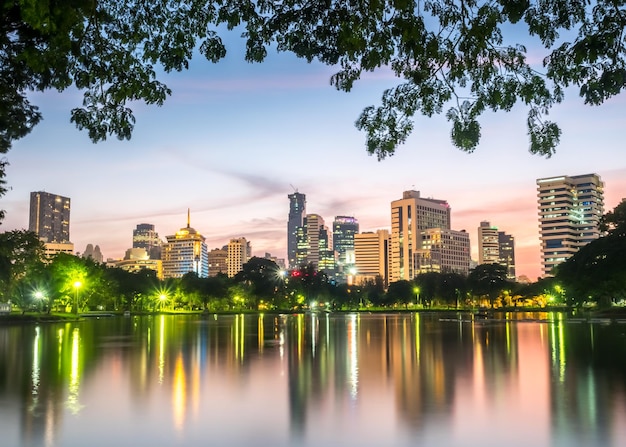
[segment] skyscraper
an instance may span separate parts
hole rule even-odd
[[[41,191],[30,193],[29,231],[35,232],[44,243],[70,243],[70,199],[62,196]]]
[[[145,249],[151,259],[161,259],[161,252],[162,242],[158,234],[155,230],[154,224],[142,223],[137,225],[135,230],[133,230],[133,241],[132,248],[141,248]]]
[[[45,255],[49,257],[61,252],[71,254],[74,252],[74,246],[70,239],[70,199],[62,196],[41,191],[30,193],[29,231],[35,232],[44,244],[45,250]]]
[[[479,264],[486,264],[497,263],[499,259],[498,227],[491,226],[490,222],[482,221],[478,229],[478,246]]]
[[[469,235],[465,230],[458,231],[449,229],[435,228],[429,228],[421,231],[422,245],[421,249],[416,250],[415,257],[415,274],[431,272],[468,274],[470,266],[470,240]]]
[[[289,268],[296,268],[299,264],[297,259],[298,235],[298,228],[301,228],[304,224],[304,218],[306,214],[306,195],[296,192],[288,195],[290,202],[287,230],[287,255]]]
[[[543,277],[551,274],[553,268],[573,255],[583,246],[600,237],[599,222],[604,210],[603,183],[597,174],[586,174],[574,176],[563,176],[537,179],[538,204]]]
[[[355,267],[356,283],[361,284],[367,281],[374,281],[377,276],[381,276],[385,288],[389,283],[390,240],[390,235],[388,230],[378,230],[375,232],[369,232],[354,234]]]
[[[354,266],[355,260],[354,237],[359,231],[359,227],[358,220],[350,216],[336,216],[333,225],[333,249],[336,253],[337,257],[337,276],[338,280],[342,281],[350,268]]]
[[[421,231],[430,228],[450,229],[451,221],[451,212],[449,204],[444,200],[440,200],[420,197],[420,191],[404,191],[402,199],[391,202],[391,257],[390,282],[413,279],[415,275],[415,253],[422,248]]]
[[[516,278],[515,256],[514,237],[501,231],[498,234],[499,258],[498,263],[506,267],[507,269],[507,278],[510,280],[515,280]]]
[[[193,228],[190,227],[190,215],[188,210],[187,226],[182,228],[173,235],[166,236],[167,242],[163,245],[162,258],[163,278],[179,278],[190,272],[194,272],[200,277],[208,277],[208,259],[207,248],[204,237]]]
[[[332,246],[332,236],[329,236],[326,228],[324,219],[319,214],[307,214],[304,219],[308,244],[309,247],[307,255],[307,263],[311,263],[317,267],[319,265],[320,257],[320,236],[322,233],[322,238],[326,239],[328,246]]]
[[[243,265],[251,258],[251,247],[250,242],[243,237],[238,238],[234,238],[230,240],[227,246],[227,273],[229,277],[233,277],[243,269]]]

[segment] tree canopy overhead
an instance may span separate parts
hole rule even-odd
[[[413,117],[417,114],[431,115],[442,113],[452,122],[451,139],[456,146],[471,153],[478,145],[481,132],[480,115],[487,110],[510,110],[518,102],[526,106],[530,152],[550,157],[559,141],[561,131],[555,123],[545,119],[551,107],[562,100],[565,86],[577,86],[585,103],[596,105],[621,92],[626,83],[626,0],[266,0],[0,0],[0,153],[6,153],[14,140],[24,137],[43,117],[28,96],[29,91],[64,90],[72,85],[83,92],[83,104],[71,111],[71,121],[88,132],[94,143],[113,135],[121,139],[130,139],[135,119],[128,103],[135,101],[161,105],[171,91],[157,79],[157,68],[166,72],[186,69],[196,48],[208,61],[217,62],[227,54],[219,29],[243,29],[247,62],[262,62],[269,48],[290,52],[309,61],[317,60],[338,68],[330,83],[338,89],[348,91],[364,72],[390,68],[401,82],[383,93],[380,105],[366,107],[355,125],[365,131],[367,152],[381,159],[393,154],[413,130]],[[520,35],[534,37],[545,49],[540,67],[532,65],[524,42],[515,42]]]

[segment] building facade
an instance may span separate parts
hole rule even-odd
[[[414,258],[414,269],[417,274],[430,272],[469,274],[471,257],[470,252],[470,240],[469,235],[465,230],[458,231],[449,229],[435,228],[421,230],[422,248],[417,251]]]
[[[336,254],[336,277],[338,281],[345,282],[346,276],[355,263],[354,237],[359,231],[359,224],[357,219],[351,216],[336,216],[333,222],[333,249]]]
[[[543,277],[552,275],[553,268],[573,255],[584,245],[600,237],[599,221],[604,211],[604,185],[597,173],[584,175],[551,177],[537,180],[539,223],[542,260],[542,273]]]
[[[243,265],[251,258],[251,244],[243,237],[238,238],[234,238],[230,240],[227,246],[227,274],[229,277],[233,277],[243,269]]]
[[[450,229],[451,221],[451,210],[447,201],[421,197],[420,191],[404,191],[402,199],[391,202],[391,257],[390,282],[413,279],[416,274],[414,268],[415,264],[414,259],[416,251],[422,249],[421,231],[432,228]]]
[[[499,259],[499,251],[498,228],[489,224],[491,223],[483,220],[478,228],[478,246],[479,264],[485,264],[498,263]]]
[[[161,257],[162,242],[158,234],[155,230],[155,226],[147,223],[142,223],[137,225],[133,232],[133,239],[132,248],[141,248],[145,249],[151,259],[160,259]]]
[[[208,257],[207,248],[204,237],[193,228],[190,227],[190,217],[188,212],[187,226],[182,228],[173,235],[166,236],[167,241],[163,246],[161,256],[163,272],[163,278],[179,278],[190,272],[194,272],[200,277],[208,277]]]
[[[391,239],[389,231],[380,229],[375,232],[369,232],[359,233],[354,235],[354,240],[355,262],[354,267],[347,275],[353,275],[356,284],[362,284],[367,281],[375,281],[377,276],[381,277],[386,288],[389,284],[389,272],[391,252]]]
[[[44,252],[46,257],[51,257],[58,253],[63,253],[74,254],[74,246],[70,239],[70,198],[64,197],[59,195],[40,191],[30,193],[29,220],[29,231],[35,232],[44,244],[45,248]]]
[[[308,251],[306,259],[306,263],[312,263],[315,267],[319,267],[320,257],[320,235],[327,241],[326,244],[332,247],[332,236],[329,235],[323,217],[317,214],[308,214],[304,219],[304,223],[308,245]]]
[[[289,210],[287,230],[287,260],[289,268],[296,268],[299,264],[297,257],[298,239],[298,229],[303,227],[304,223],[304,218],[306,214],[306,195],[296,192],[288,195],[290,205]]]
[[[501,231],[498,233],[499,259],[498,263],[506,267],[507,271],[507,279],[512,280],[516,280],[515,254],[514,237]]]
[[[228,270],[228,253],[227,246],[220,248],[222,249],[217,248],[210,250],[208,254],[208,277],[216,276],[220,273],[227,274]]]

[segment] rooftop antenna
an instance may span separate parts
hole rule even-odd
[[[298,189],[291,184],[290,185],[296,194],[298,191]]]
[[[188,208],[187,224],[187,228],[190,228],[190,208]]]

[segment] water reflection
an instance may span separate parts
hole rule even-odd
[[[109,319],[37,326],[0,327],[0,428],[10,446],[122,446],[149,443],[172,446],[220,445],[331,446],[409,445],[608,446],[626,445],[624,422],[626,418],[626,324],[594,324],[568,319],[559,314],[503,315],[495,320],[474,321],[461,315],[443,318],[433,314],[320,314],[292,315],[164,316]]]

